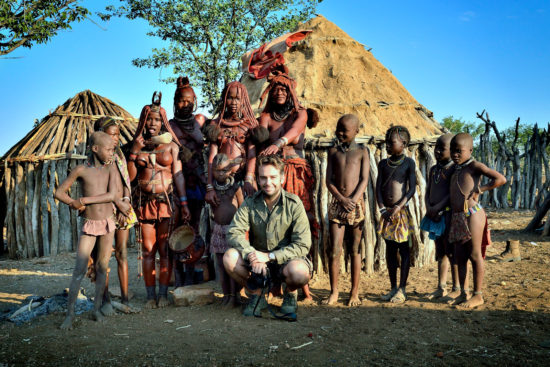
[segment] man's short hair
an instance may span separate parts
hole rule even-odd
[[[283,176],[284,172],[284,165],[285,165],[282,159],[277,155],[269,155],[267,156],[259,156],[256,161],[256,172],[259,172],[259,168],[266,165],[272,165],[278,169]]]

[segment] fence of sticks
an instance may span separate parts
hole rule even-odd
[[[6,207],[6,231],[9,256],[13,258],[29,258],[43,256],[54,256],[59,253],[73,251],[76,247],[81,220],[77,213],[56,201],[53,195],[56,188],[67,176],[69,172],[86,158],[86,141],[93,131],[93,123],[100,117],[107,115],[120,120],[121,140],[123,144],[132,139],[137,121],[126,111],[109,100],[86,90],[68,100],[48,115],[19,142],[6,153],[2,160]],[[358,142],[369,149],[371,164],[370,180],[365,193],[367,205],[364,236],[361,248],[365,272],[372,273],[385,263],[385,242],[375,233],[380,218],[374,195],[378,161],[386,157],[385,145],[382,137],[365,136],[356,138]],[[322,273],[327,271],[327,248],[329,237],[327,209],[330,197],[326,185],[327,151],[333,144],[333,140],[328,138],[307,138],[306,143],[306,152],[312,166],[316,181],[314,195],[317,219],[321,226],[319,237],[314,243],[313,258],[316,272]],[[408,206],[417,228],[425,211],[424,200],[426,173],[435,162],[433,148],[437,136],[410,142],[407,154],[417,162],[417,191]],[[412,239],[413,252],[412,261],[418,267],[434,260],[434,244],[421,231],[416,231]],[[79,185],[75,184],[71,189],[73,198],[81,194]],[[130,237],[130,244],[135,241]]]
[[[2,176],[5,195],[2,199],[6,204],[5,223],[9,257],[14,258],[29,258],[43,256],[54,256],[62,252],[67,252],[75,250],[78,240],[81,219],[75,211],[54,199],[54,191],[72,169],[86,159],[87,138],[93,133],[93,124],[99,117],[108,116],[120,121],[120,139],[123,144],[132,139],[138,121],[119,106],[105,98],[86,90],[67,101],[45,117],[20,141],[6,153],[1,162],[3,172]],[[76,184],[71,187],[71,197],[80,196],[80,185]]]
[[[479,139],[479,144],[473,152],[477,159],[505,175],[507,182],[504,186],[496,189],[489,195],[484,195],[481,201],[483,206],[491,206],[497,208],[527,209],[536,210],[535,216],[526,228],[527,231],[532,231],[540,227],[543,220],[550,208],[550,184],[549,155],[548,150],[550,142],[550,123],[546,129],[541,129],[535,124],[530,135],[522,145],[519,141],[520,118],[516,119],[513,135],[509,136],[499,131],[495,122],[491,120],[487,112],[476,113],[478,118],[484,123],[485,128]],[[548,217],[542,231],[543,235],[550,235],[550,217]]]
[[[366,204],[366,216],[361,251],[363,262],[363,271],[369,274],[382,269],[385,262],[385,241],[376,232],[380,219],[380,215],[376,205],[375,188],[378,173],[377,166],[380,160],[387,157],[384,139],[383,137],[362,136],[356,138],[357,143],[362,145],[369,150],[371,168],[369,182],[365,191]],[[435,260],[435,244],[425,233],[419,230],[419,224],[425,212],[424,198],[426,187],[426,178],[430,168],[436,162],[433,153],[433,149],[437,136],[427,138],[411,140],[406,154],[416,161],[417,191],[408,206],[416,229],[410,240],[412,244],[411,260],[414,266],[422,266]],[[307,138],[306,143],[307,157],[311,164],[315,179],[315,187],[313,195],[316,208],[316,218],[321,227],[319,234],[319,238],[315,240],[312,253],[315,272],[319,273],[328,272],[328,255],[326,250],[330,240],[329,234],[328,207],[330,200],[330,194],[326,186],[326,173],[328,149],[334,145],[334,140],[329,138]],[[348,268],[347,263],[342,261],[343,272]],[[344,252],[342,256],[347,260],[348,255]]]

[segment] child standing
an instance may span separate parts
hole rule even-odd
[[[331,287],[331,292],[328,299],[323,300],[323,304],[332,305],[338,300],[338,283],[340,264],[340,259],[345,231],[351,231],[353,238],[349,251],[351,255],[351,264],[352,288],[347,306],[356,306],[362,303],[358,296],[359,279],[361,267],[361,261],[360,242],[362,237],[365,214],[364,192],[368,182],[370,168],[368,151],[356,144],[355,137],[359,131],[359,121],[355,115],[349,114],[341,117],[338,121],[336,129],[337,145],[329,150],[327,170],[327,187],[333,197],[328,212],[330,224],[330,260],[329,271]]]
[[[462,294],[457,300],[457,304],[463,308],[473,308],[483,304],[482,289],[484,270],[485,249],[490,243],[490,239],[486,214],[478,201],[480,194],[505,184],[507,180],[503,175],[481,163],[474,160],[471,156],[473,149],[473,139],[468,133],[459,133],[451,141],[451,156],[456,166],[455,171],[451,178],[450,191],[450,199],[452,214],[448,241],[454,245],[460,284],[462,288]],[[468,301],[465,289],[465,283],[467,275],[467,265],[468,259],[472,262],[474,285],[474,294]],[[491,180],[485,185],[481,185],[482,175],[487,177]]]
[[[77,166],[55,192],[55,198],[69,206],[82,212],[85,219],[77,250],[76,262],[69,290],[67,315],[60,329],[70,329],[75,316],[74,309],[81,281],[87,270],[88,260],[97,239],[98,245],[98,251],[96,269],[96,288],[94,306],[92,317],[97,321],[103,321],[104,318],[100,310],[104,292],[107,273],[108,262],[111,255],[115,224],[113,208],[113,202],[116,196],[118,172],[115,166],[111,163],[114,152],[114,144],[112,139],[106,134],[102,132],[94,132],[90,139],[91,156],[84,165]],[[72,199],[67,192],[77,178],[81,181],[83,197],[76,199]]]
[[[450,206],[450,179],[454,171],[454,165],[450,155],[450,144],[453,134],[446,134],[439,137],[434,148],[434,153],[437,163],[430,169],[425,197],[426,209],[426,215],[422,220],[420,225],[421,229],[429,232],[429,238],[435,241],[436,249],[436,256],[438,263],[438,289],[428,296],[431,300],[447,296],[453,299],[460,295],[460,287],[458,284],[458,269],[453,256],[453,249],[450,245],[447,238],[449,230],[451,217]],[[451,293],[447,295],[446,284],[448,268],[451,264],[451,270],[453,289]]]
[[[213,179],[213,186],[219,201],[218,205],[212,207],[213,226],[210,244],[210,251],[216,254],[216,261],[221,284],[224,295],[222,301],[222,306],[229,307],[240,305],[239,293],[240,289],[234,279],[230,278],[225,269],[223,263],[223,256],[229,247],[226,238],[227,230],[238,208],[244,200],[242,189],[238,182],[236,182],[232,173],[232,167],[238,164],[229,159],[228,156],[222,153],[218,153],[214,158],[212,163]]]
[[[131,189],[129,176],[127,166],[127,162],[119,144],[120,140],[120,128],[118,122],[110,117],[106,116],[97,120],[94,125],[94,131],[100,131],[104,132],[112,138],[115,145],[115,153],[113,157],[114,161],[119,173],[119,188],[115,202],[117,210],[116,216],[115,245],[115,256],[117,263],[117,271],[120,285],[121,295],[121,302],[127,313],[138,311],[129,304],[128,287],[128,276],[127,243],[130,229],[138,222],[136,215],[131,205]],[[107,276],[102,313],[105,315],[114,314],[108,290],[109,276]]]
[[[389,301],[393,303],[403,303],[406,299],[406,287],[410,264],[409,232],[413,231],[410,215],[406,206],[414,194],[416,189],[415,161],[405,156],[404,152],[410,141],[410,134],[407,128],[400,126],[393,126],[387,130],[385,138],[386,148],[390,157],[379,162],[376,189],[376,197],[381,216],[378,232],[386,241],[386,258],[391,287],[390,292],[382,296],[382,300]],[[401,259],[399,288],[397,286],[398,250]]]

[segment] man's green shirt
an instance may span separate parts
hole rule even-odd
[[[264,252],[272,252],[275,256],[277,264],[282,264],[292,259],[307,256],[311,245],[311,236],[308,218],[302,202],[298,196],[282,190],[278,201],[270,212],[264,200],[262,191],[260,190],[250,197],[246,198],[242,205],[237,211],[228,229],[227,238],[228,244],[239,251],[243,259],[247,260],[248,254],[256,250]],[[249,231],[249,239],[246,238],[246,231]]]

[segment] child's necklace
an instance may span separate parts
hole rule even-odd
[[[391,159],[390,158],[386,159],[386,164],[387,162],[388,167],[392,168],[392,170],[390,174],[383,184],[382,187],[385,187],[390,181],[392,179],[395,172],[398,167],[404,162],[405,157],[404,153],[403,155],[399,160],[395,162],[391,161]]]
[[[93,163],[91,163],[88,159],[86,162],[86,166],[89,168],[96,168],[100,169],[105,167],[109,165],[113,162],[113,158],[105,162],[101,162],[100,160],[101,165],[97,166]]]
[[[387,161],[388,166],[393,167],[391,168],[395,167],[395,168],[401,165],[403,162],[405,158],[405,157],[404,153],[401,158],[396,161],[392,161],[391,158],[388,158]]]
[[[439,163],[437,163],[436,167],[435,167],[433,179],[435,184],[439,184],[440,180],[441,182],[441,177],[442,177],[446,178],[444,174],[442,173],[446,170],[453,164],[453,161],[451,159],[447,164],[443,165],[442,165]]]
[[[214,180],[213,184],[215,189],[223,195],[233,186],[234,182],[234,178],[233,176],[229,176],[225,184],[221,185],[215,180]]]
[[[347,144],[340,142],[340,140],[336,138],[335,139],[335,144],[336,148],[340,150],[341,152],[345,153],[349,151],[353,148],[355,147],[355,140],[354,140]]]
[[[462,164],[457,164],[456,167],[457,170],[461,170],[463,168],[467,166],[472,162],[475,160],[472,156],[471,158],[467,160],[467,161]]]

